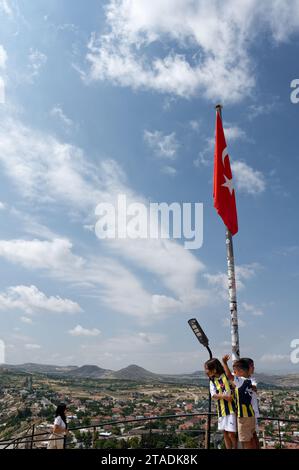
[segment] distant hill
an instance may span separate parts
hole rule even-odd
[[[204,371],[196,371],[187,375],[197,377],[201,378],[205,378],[207,377]]]
[[[0,365],[0,370],[20,371],[30,373],[49,374],[67,377],[99,379],[124,380],[140,382],[157,382],[198,385],[203,386],[208,384],[208,379],[203,371],[196,371],[192,373],[182,374],[159,374],[151,372],[137,365],[130,365],[117,371],[102,368],[96,365],[70,366],[61,366],[30,363],[15,365],[4,364]],[[299,388],[299,374],[290,374],[286,375],[278,374],[273,375],[260,373],[254,374],[261,387],[292,387]]]
[[[152,380],[156,381],[160,381],[161,379],[161,375],[153,373],[139,366],[135,365],[129,365],[129,366],[113,373],[111,377],[124,380],[148,381]]]
[[[91,378],[103,378],[110,375],[113,371],[106,369],[104,369],[96,365],[83,365],[85,366],[77,367],[76,369],[68,371],[67,375],[74,377]]]
[[[5,369],[22,371],[30,373],[40,373],[59,374],[63,374],[71,372],[77,369],[79,366],[60,366],[44,364],[30,363],[25,363],[23,364],[15,365],[5,364],[1,364],[0,368]]]

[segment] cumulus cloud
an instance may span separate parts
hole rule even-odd
[[[227,142],[230,142],[238,140],[247,140],[246,132],[239,127],[237,126],[230,126],[228,127],[224,127],[224,132],[226,139]]]
[[[159,250],[156,240],[148,241],[149,245],[142,243],[138,245],[138,240],[126,247],[128,252],[122,254],[160,277],[167,287],[171,289],[176,297],[164,296],[164,301],[157,301],[156,295],[146,290],[139,278],[116,259],[101,256],[83,259],[72,252],[72,243],[66,239],[58,240],[50,240],[0,240],[0,255],[9,261],[19,264],[28,269],[36,269],[43,270],[51,276],[64,282],[83,284],[88,283],[90,287],[96,289],[96,296],[111,309],[137,318],[143,321],[151,322],[158,318],[182,311],[183,305],[187,309],[201,306],[208,302],[208,293],[197,289],[195,285],[196,274],[202,265],[182,247],[170,244],[165,250],[155,253],[155,246]],[[181,269],[177,270],[177,263],[180,263]],[[121,249],[116,247],[117,252]]]
[[[0,160],[7,175],[27,199],[42,202],[55,202],[59,201],[85,211],[94,207],[97,201],[106,201],[105,195],[108,185],[113,185],[115,178],[121,179],[117,167],[113,163],[105,162],[98,171],[87,162],[81,149],[61,141],[50,135],[42,133],[24,125],[19,121],[10,118],[1,122],[0,133]],[[105,182],[100,178],[100,169],[105,176]],[[103,188],[98,192],[97,187]]]
[[[71,336],[97,336],[101,334],[101,331],[96,328],[90,329],[83,328],[81,325],[77,325],[77,326],[72,329],[71,329],[68,331]]]
[[[171,176],[175,176],[177,174],[177,170],[174,167],[170,166],[166,165],[168,166],[164,166],[161,168],[161,172],[165,174],[166,175]]]
[[[7,53],[3,46],[3,45],[0,44],[0,68],[5,68],[7,59]]]
[[[265,191],[266,187],[266,183],[264,175],[259,171],[254,169],[244,162],[240,161],[232,162],[232,170],[233,174],[238,190],[252,195],[259,194]]]
[[[273,353],[268,353],[261,356],[260,361],[264,363],[274,364],[278,362],[281,363],[290,361],[290,355],[281,354]]]
[[[147,333],[143,331],[132,334],[133,333],[126,333],[103,340],[95,345],[81,345],[82,354],[90,357],[94,356],[96,358],[103,354],[107,355],[112,354],[114,358],[117,356],[124,357],[128,354],[137,354],[148,351],[152,352],[157,346],[166,342],[166,338],[164,335],[157,333]]]
[[[4,104],[5,102],[5,83],[2,77],[0,75],[0,104]]]
[[[156,130],[156,131],[152,132],[145,130],[144,134],[144,138],[146,142],[149,146],[154,152],[157,156],[168,159],[173,160],[176,158],[179,145],[176,138],[175,131],[168,135]]]
[[[247,312],[255,316],[260,316],[264,315],[264,312],[262,310],[251,304],[249,304],[245,302],[242,303],[242,308]]]
[[[252,0],[240,3],[236,0],[228,0],[224,2],[217,0],[151,0],[110,0],[106,7],[106,31],[102,34],[93,33],[88,45],[87,61],[90,65],[89,80],[110,80],[118,85],[144,89],[148,89],[189,98],[197,94],[202,94],[209,99],[236,102],[250,94],[255,84],[254,65],[250,55],[250,48],[259,35],[266,35],[275,42],[284,41],[299,29],[299,0],[292,0],[291,5],[281,0],[275,2]],[[153,46],[160,46],[160,52],[153,52]]]
[[[200,129],[200,121],[194,120],[193,120],[189,121],[189,123],[190,127],[193,131],[198,133]]]
[[[6,15],[11,16],[12,16],[13,12],[9,2],[8,0],[0,0],[0,13],[1,11],[4,12]]]
[[[19,264],[30,269],[47,269],[58,272],[62,270],[62,266],[72,266],[72,268],[80,268],[83,263],[83,259],[73,254],[71,250],[72,248],[72,244],[68,239],[40,240],[36,239],[30,240],[14,239],[16,240],[0,240],[0,256],[1,256],[11,262]]]
[[[29,269],[42,269],[65,281],[90,283],[94,286],[101,286],[98,295],[112,309],[141,318],[148,317],[158,311],[152,296],[163,294],[159,290],[151,293],[146,290],[137,276],[132,272],[135,268],[144,270],[159,278],[161,282],[171,293],[168,297],[178,301],[178,306],[182,300],[187,311],[194,305],[201,306],[208,301],[208,293],[197,288],[197,274],[205,268],[201,261],[178,243],[172,240],[162,239],[152,239],[136,240],[130,239],[100,240],[109,250],[109,257],[96,257],[86,260],[73,253],[71,240],[58,238],[43,226],[30,223],[31,229],[41,236],[46,236],[50,240],[0,240],[0,256]],[[113,160],[102,161],[97,168],[89,162],[81,148],[67,144],[48,134],[39,132],[14,119],[5,119],[0,126],[0,161],[6,174],[16,186],[26,201],[40,205],[44,203],[65,205],[74,211],[81,211],[85,217],[86,222],[95,222],[94,210],[98,202],[110,202],[117,209],[117,199],[120,193],[126,195],[128,204],[141,202],[147,206],[149,202],[141,195],[136,193],[127,185],[125,176],[119,165]],[[134,269],[125,268],[127,260]],[[166,312],[164,304],[162,312]],[[169,314],[174,312],[169,308]]]
[[[231,325],[230,319],[228,318],[226,318],[222,320],[222,325],[225,327],[230,327]],[[239,316],[238,321],[238,326],[241,327],[241,328],[246,326],[246,322],[242,319]]]
[[[29,343],[25,344],[25,349],[30,350],[34,350],[41,349],[41,345],[33,343]]]
[[[0,255],[9,261],[23,266],[28,269],[35,269],[44,270],[51,276],[67,282],[76,283],[88,283],[93,287],[102,288],[98,292],[98,297],[111,308],[120,312],[139,317],[146,315],[151,311],[151,296],[142,286],[139,280],[127,269],[118,262],[109,258],[99,257],[87,260],[77,256],[72,251],[72,244],[69,240],[61,239],[55,240],[0,240]]]
[[[3,46],[0,43],[0,69],[5,69],[7,58],[7,53]],[[5,84],[4,80],[0,75],[0,104],[4,104],[5,102]]]
[[[30,324],[34,323],[33,322],[31,318],[23,316],[21,316],[20,319],[23,323]]]
[[[255,276],[260,266],[258,263],[254,263],[246,265],[240,265],[235,267],[235,272],[237,288],[238,290],[242,290],[246,287],[246,282]],[[222,297],[226,299],[228,294],[228,278],[227,273],[220,272],[215,274],[205,273],[204,272],[203,276],[207,281],[210,286],[216,289],[220,293]]]
[[[27,79],[32,80],[38,76],[40,72],[40,69],[46,64],[47,60],[47,56],[43,53],[40,51],[36,49],[30,48],[30,49],[28,57],[28,70],[29,70]]]
[[[64,299],[58,296],[52,296],[48,297],[35,286],[33,285],[30,286],[20,285],[19,286],[9,287],[6,292],[0,294],[0,309],[4,310],[9,309],[19,309],[24,311],[28,314],[39,312],[66,313],[77,313],[83,311],[79,305],[79,304],[69,299]],[[26,322],[25,317],[22,317],[22,321]]]
[[[249,106],[248,111],[248,119],[251,121],[256,118],[260,116],[265,115],[272,113],[275,109],[279,107],[279,100],[277,96],[273,96],[273,100],[271,103],[257,104],[253,104]]]
[[[60,105],[55,105],[50,111],[50,115],[53,117],[57,118],[64,127],[68,128],[72,127],[74,123],[73,122],[69,117],[68,118]]]

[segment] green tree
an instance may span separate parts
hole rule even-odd
[[[129,448],[135,449],[136,448],[140,448],[140,439],[136,436],[133,437],[128,439],[128,444]]]

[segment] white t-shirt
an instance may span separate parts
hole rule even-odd
[[[212,397],[216,395],[217,394],[217,390],[215,386],[211,380],[210,381],[210,393]]]
[[[64,422],[61,417],[62,416],[57,416],[54,421],[54,425],[60,426],[60,427],[65,429],[66,427],[65,423]]]
[[[255,417],[259,417],[260,415],[258,403],[258,398],[257,394],[253,389],[252,391],[252,405],[255,415]],[[253,386],[257,387],[257,382],[254,376],[251,376],[250,379],[252,383]]]

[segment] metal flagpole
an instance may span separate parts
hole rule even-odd
[[[230,306],[231,324],[232,357],[233,361],[240,358],[239,341],[238,321],[237,308],[236,284],[235,277],[235,268],[233,246],[233,241],[231,233],[227,228],[226,230],[226,253],[227,257],[228,279],[229,301]],[[216,110],[219,114],[222,121],[222,105],[216,105]]]

